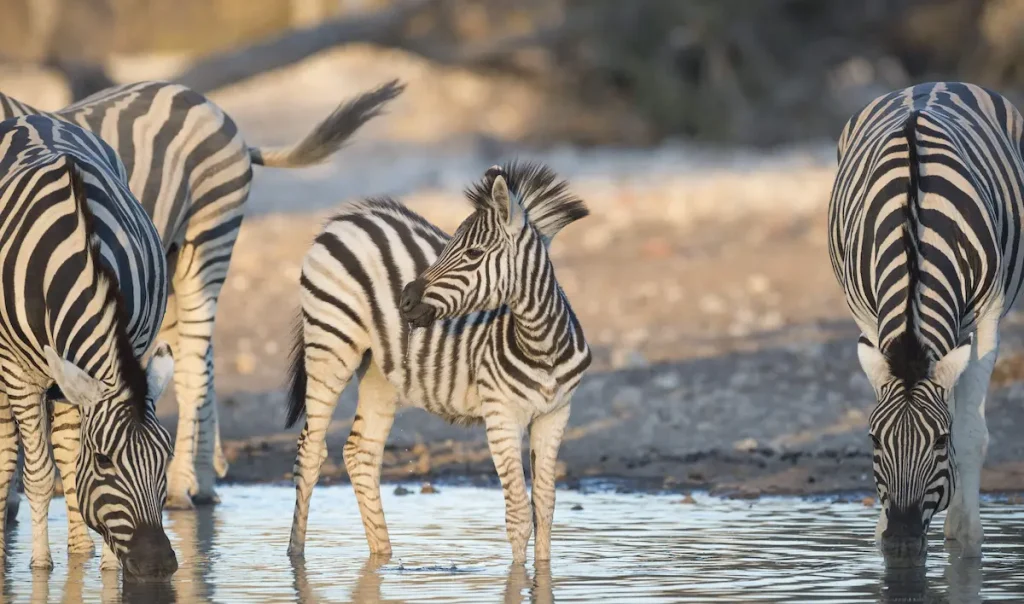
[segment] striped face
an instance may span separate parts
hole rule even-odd
[[[524,211],[518,201],[511,197],[504,178],[498,175],[494,181],[488,206],[480,207],[460,225],[435,262],[415,280],[407,285],[403,291],[400,308],[403,318],[415,327],[423,327],[434,321],[462,316],[475,312],[496,309],[507,303],[514,287],[517,271],[532,270],[533,266],[516,267],[520,259],[541,255],[524,253],[532,245],[543,246],[539,237],[528,228]]]
[[[166,475],[172,448],[170,435],[157,419],[155,405],[173,372],[173,360],[166,344],[157,346],[146,369],[145,411],[139,416],[134,404],[126,404],[124,396],[108,395],[101,383],[68,362],[57,360],[51,348],[46,352],[57,383],[70,403],[78,405],[82,409],[81,450],[77,463],[77,489],[80,507],[87,525],[102,535],[105,542],[117,556],[126,574],[136,577],[167,577],[177,570],[176,556],[162,527],[162,511],[167,490]]]
[[[911,384],[905,379],[893,376],[888,359],[869,344],[861,343],[858,351],[862,365],[876,392],[877,403],[869,418],[869,431],[873,448],[873,472],[879,499],[887,520],[881,539],[885,554],[903,558],[915,558],[923,555],[927,530],[934,515],[947,508],[956,489],[956,466],[952,441],[951,392],[970,357],[971,345],[962,346],[935,363],[930,375]]]

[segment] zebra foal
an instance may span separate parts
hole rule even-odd
[[[288,554],[303,554],[311,493],[327,454],[324,437],[338,398],[354,373],[359,376],[359,400],[351,432],[344,447],[344,462],[354,488],[371,554],[390,555],[391,547],[380,498],[380,474],[383,450],[398,407],[416,405],[457,424],[484,423],[488,444],[502,484],[506,507],[506,526],[515,562],[525,562],[527,542],[536,527],[535,559],[550,560],[550,535],[554,504],[556,456],[570,412],[570,399],[592,359],[583,331],[557,281],[548,251],[549,242],[563,227],[589,214],[587,209],[547,167],[531,164],[512,163],[490,169],[483,180],[466,192],[475,210],[450,237],[399,203],[385,198],[349,205],[329,221],[305,257],[301,273],[301,313],[292,360],[287,426],[291,427],[305,414],[294,472],[296,502]],[[527,494],[522,458],[523,432],[529,432],[532,485],[532,506]]]
[[[980,557],[983,532],[979,512],[980,475],[989,440],[984,411],[988,384],[997,357],[1000,321],[1020,294],[1023,265],[1020,247],[1024,197],[1024,164],[1021,147],[1024,119],[1006,98],[978,86],[953,81],[917,85],[880,96],[848,120],[838,141],[838,170],[828,212],[829,248],[832,266],[860,331],[858,357],[878,399],[869,419],[875,481],[882,509],[875,532],[885,555],[894,560],[923,560],[928,527],[934,515],[948,508],[944,535],[959,542],[964,557]]]
[[[82,522],[101,534],[104,544],[103,568],[112,568],[121,562],[127,576],[167,576],[177,569],[176,558],[161,525],[171,438],[155,417],[155,403],[172,375],[174,363],[166,343],[156,346],[146,367],[139,362],[159,331],[166,304],[167,266],[157,230],[128,188],[125,169],[111,147],[78,126],[44,116],[29,116],[0,122],[0,310],[0,498],[4,507],[17,456],[16,421],[24,451],[24,484],[33,517],[32,568],[53,568],[48,541],[47,514],[55,479],[45,415],[45,391],[55,385],[68,402],[81,410],[81,449],[76,458],[77,507],[69,505],[69,531],[81,530],[80,539],[90,540]]]
[[[175,362],[174,382],[178,405],[178,424],[174,455],[169,472],[168,509],[190,509],[196,503],[216,503],[215,479],[225,475],[228,467],[222,451],[214,393],[212,340],[216,307],[241,225],[252,179],[252,166],[299,167],[318,163],[337,151],[363,124],[380,114],[385,106],[405,89],[396,79],[343,103],[299,142],[288,147],[268,149],[247,146],[233,120],[205,96],[182,86],[163,82],[142,82],[109,88],[47,116],[76,124],[95,133],[116,150],[127,168],[129,187],[158,227],[170,268],[171,286],[161,338],[173,344]],[[58,468],[65,484],[72,483],[78,421],[76,408],[57,402],[54,407],[53,437]],[[0,118],[44,113],[0,93]],[[91,542],[68,544],[76,552],[91,551]],[[64,490],[70,506],[76,493]]]

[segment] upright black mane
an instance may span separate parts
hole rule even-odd
[[[569,192],[567,181],[561,179],[546,165],[535,162],[521,162],[514,160],[488,170],[483,179],[466,190],[467,197],[476,210],[489,209],[491,192],[494,181],[498,175],[503,176],[513,198],[521,204],[530,223],[547,239],[551,239],[565,226],[588,215],[589,211],[582,199]]]
[[[144,418],[147,409],[146,400],[148,392],[148,382],[145,370],[134,352],[134,348],[127,335],[127,326],[130,321],[116,275],[112,271],[102,260],[101,253],[95,241],[95,219],[88,204],[85,184],[82,179],[74,159],[70,156],[66,156],[74,196],[81,210],[86,230],[90,243],[89,248],[93,265],[100,274],[100,278],[109,281],[104,305],[113,305],[115,316],[115,333],[114,337],[118,367],[120,371],[120,378],[129,394],[134,418],[140,421]]]

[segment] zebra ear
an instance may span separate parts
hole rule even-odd
[[[521,227],[524,217],[524,211],[518,202],[511,196],[505,179],[503,175],[496,176],[492,185],[491,197],[493,202],[497,208],[501,217],[505,220],[508,226],[514,229]]]
[[[960,346],[947,353],[944,357],[937,361],[934,368],[934,381],[948,392],[954,387],[961,374],[966,368],[971,359],[972,353],[972,345],[970,341],[968,343]]]
[[[862,338],[858,343],[858,358],[863,370],[876,393],[880,390],[881,386],[891,379],[891,375],[886,358],[878,349]]]
[[[64,359],[50,346],[45,346],[44,351],[51,376],[61,390],[68,402],[88,410],[103,399],[103,384],[91,376],[73,363]]]
[[[173,374],[174,362],[170,347],[166,342],[161,341],[154,348],[150,356],[146,369],[148,396],[154,403],[159,400]]]

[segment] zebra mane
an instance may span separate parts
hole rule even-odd
[[[920,112],[912,111],[904,123],[902,134],[907,144],[908,176],[906,199],[902,229],[902,238],[906,259],[907,279],[905,317],[905,330],[898,334],[886,347],[885,354],[891,374],[904,382],[907,388],[928,377],[932,362],[920,336],[919,296],[920,280],[920,254],[919,219],[920,213],[918,190],[920,177],[916,145],[916,124]]]
[[[483,179],[466,190],[466,196],[476,210],[485,210],[493,207],[491,200],[491,191],[496,176],[503,176],[513,199],[520,203],[526,214],[527,219],[548,242],[563,228],[575,221],[588,215],[589,211],[582,199],[568,192],[568,181],[562,180],[546,165],[534,162],[520,162],[514,160],[488,170]]]
[[[81,213],[89,243],[87,249],[100,280],[105,281],[107,285],[104,306],[113,305],[116,332],[114,338],[119,376],[129,394],[133,415],[137,421],[142,421],[147,409],[146,398],[148,391],[148,383],[146,373],[139,360],[135,355],[133,347],[127,336],[128,315],[116,276],[109,267],[101,261],[101,253],[94,237],[96,233],[95,219],[88,204],[85,184],[74,159],[70,155],[66,155],[73,194]]]

